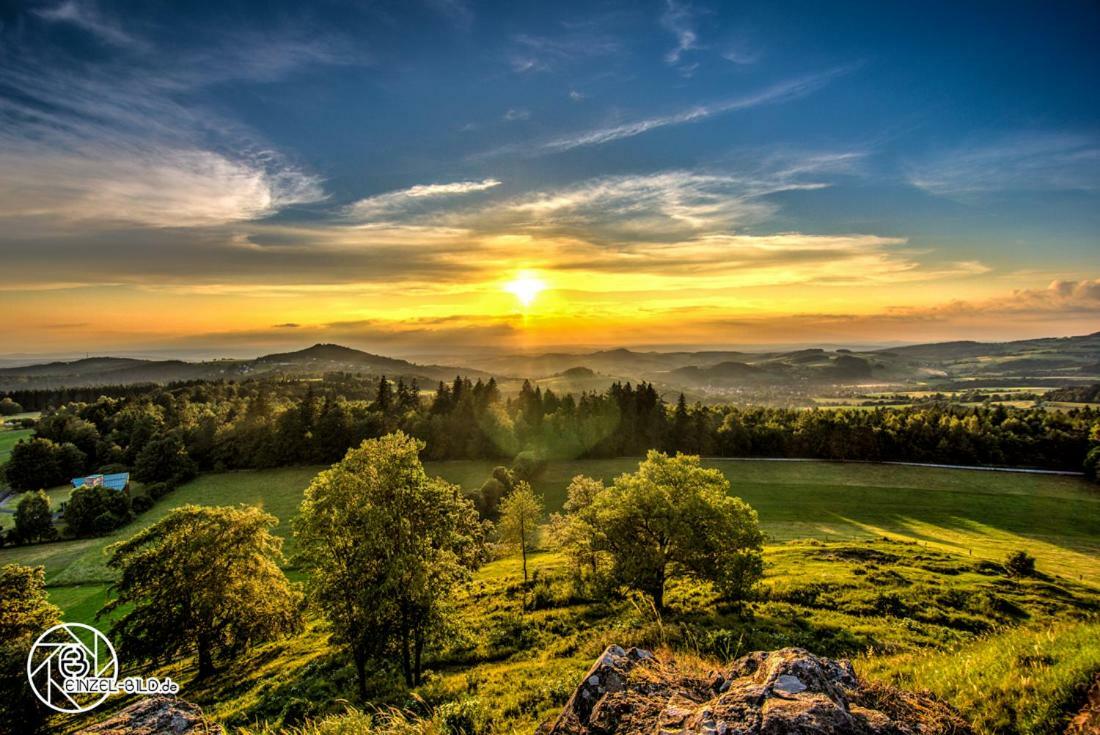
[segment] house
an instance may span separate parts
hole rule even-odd
[[[85,477],[74,478],[70,481],[73,488],[88,487],[97,487],[102,486],[114,490],[129,494],[130,473],[116,473],[112,474],[96,474]]]

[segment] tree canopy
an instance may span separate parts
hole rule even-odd
[[[521,553],[524,583],[528,581],[527,562],[527,552],[537,544],[539,533],[539,524],[544,512],[542,500],[536,495],[528,482],[522,480],[503,500],[500,505],[499,535],[502,542],[519,549]]]
[[[23,542],[34,542],[54,539],[58,534],[53,526],[50,500],[43,490],[39,490],[33,493],[29,492],[23,495],[18,504],[14,515],[15,533],[19,540]]]
[[[34,733],[40,729],[48,712],[33,695],[27,683],[27,656],[33,642],[39,635],[60,622],[60,610],[48,602],[45,587],[43,567],[29,567],[18,565],[6,565],[0,568],[0,732]]]
[[[711,582],[722,597],[735,602],[745,598],[762,575],[762,535],[755,510],[738,498],[729,496],[730,484],[718,469],[702,467],[698,456],[678,455],[673,457],[651,450],[636,472],[619,476],[609,488],[601,489],[591,481],[574,480],[571,494],[577,494],[569,536],[574,554],[606,556],[613,582],[648,594],[658,609],[663,609],[666,584],[672,577],[683,576]]]
[[[199,677],[214,673],[216,658],[229,658],[252,644],[297,630],[300,625],[299,596],[280,568],[282,540],[269,532],[278,522],[275,517],[252,506],[228,507],[204,507],[188,505],[176,509],[130,539],[111,546],[108,566],[120,573],[118,580],[109,589],[115,595],[99,614],[120,613],[111,627],[111,636],[127,656],[142,659],[168,658],[192,652],[197,653]]]
[[[347,647],[356,665],[360,695],[365,696],[366,662],[392,655],[399,659],[406,684],[412,686],[421,680],[424,651],[438,641],[448,628],[447,607],[455,590],[481,562],[484,551],[483,530],[474,507],[457,486],[427,475],[417,455],[424,445],[400,432],[364,442],[334,467],[318,475],[307,489],[295,527],[300,562],[310,575],[307,588],[309,599],[326,618],[335,640]]]

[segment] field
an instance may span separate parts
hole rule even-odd
[[[33,434],[33,429],[0,429],[0,465],[6,462],[10,454],[12,447],[22,439],[31,437]]]
[[[531,564],[537,578],[533,591],[522,591],[518,558],[505,557],[482,568],[457,611],[465,629],[433,663],[434,674],[410,697],[383,671],[372,684],[372,700],[423,711],[424,707],[475,695],[498,732],[527,731],[562,703],[592,659],[610,642],[664,647],[722,660],[749,650],[799,644],[821,654],[859,657],[860,670],[873,677],[930,689],[974,712],[983,732],[1049,732],[1076,703],[1080,682],[1100,666],[1096,616],[1100,611],[1100,493],[1078,478],[929,468],[812,462],[713,461],[730,479],[735,492],[757,508],[767,536],[765,594],[748,617],[714,608],[706,589],[681,583],[670,590],[671,611],[660,618],[639,602],[597,603],[572,593],[567,562],[551,548],[535,555]],[[332,711],[322,705],[351,695],[352,674],[314,619],[301,636],[262,647],[227,675],[198,686],[187,663],[166,669],[185,683],[185,693],[219,719],[234,726],[266,722],[292,724],[299,716]],[[114,537],[0,550],[0,561],[45,565],[50,597],[70,621],[91,621],[106,596],[105,546],[181,504],[258,503],[282,520],[276,532],[286,537],[303,490],[319,467],[205,475],[178,489]],[[580,472],[608,480],[635,467],[638,459],[552,463],[535,484],[551,511],[560,507],[569,478]],[[429,463],[428,469],[468,488],[479,486],[492,468],[491,462]],[[990,663],[1004,635],[1017,636],[1003,645],[1037,652],[1041,667],[1024,679],[1011,675],[1013,662]],[[1016,548],[1035,554],[1040,575],[1032,579],[1006,578],[997,563]],[[989,692],[993,704],[983,711],[974,700]],[[538,609],[523,613],[523,600],[530,596]],[[1005,702],[1021,702],[1006,715]]]

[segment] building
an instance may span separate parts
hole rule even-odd
[[[116,473],[112,474],[96,474],[84,477],[74,478],[70,481],[73,488],[88,487],[106,487],[110,489],[122,492],[129,493],[129,489],[130,477],[129,473]]]

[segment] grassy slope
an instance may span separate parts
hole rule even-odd
[[[31,437],[34,433],[32,429],[8,429],[4,430],[0,430],[0,465],[6,462],[10,454],[12,447],[21,439]]]
[[[748,461],[715,461],[729,477],[736,493],[755,507],[769,536],[776,541],[798,539],[847,540],[885,536],[924,543],[930,548],[1001,561],[1011,550],[1022,548],[1037,556],[1041,571],[1100,585],[1100,491],[1076,478],[892,466]],[[289,536],[289,524],[306,486],[319,468],[288,468],[275,470],[204,475],[171,494],[133,524],[108,537],[0,550],[0,564],[13,562],[45,565],[53,597],[71,619],[85,620],[102,598],[101,583],[110,577],[103,563],[105,546],[160,518],[172,507],[186,503],[208,504],[259,503],[282,520],[277,532]],[[560,507],[569,479],[580,472],[608,480],[637,466],[636,459],[554,462],[536,484],[551,511]],[[473,461],[429,463],[428,470],[471,489],[486,479],[493,463]]]
[[[1003,626],[1061,626],[1067,640],[1088,639],[1089,623],[1072,621],[1097,615],[1100,566],[1100,495],[1081,481],[1070,478],[885,466],[814,463],[720,462],[738,493],[755,506],[772,541],[766,550],[768,599],[755,604],[751,620],[715,610],[704,589],[684,585],[669,594],[677,610],[661,620],[630,602],[602,605],[570,598],[567,563],[553,552],[536,555],[531,565],[542,576],[542,610],[522,613],[518,559],[502,559],[483,568],[457,612],[466,630],[432,666],[437,671],[414,695],[430,704],[476,695],[500,732],[526,731],[562,703],[591,661],[607,643],[669,646],[725,660],[750,649],[802,644],[818,653],[849,656],[877,652],[862,664],[872,674],[930,688],[968,708],[974,694],[920,663],[935,660],[962,667],[961,660],[926,653],[978,647]],[[0,562],[43,563],[47,568],[51,599],[65,610],[66,620],[90,620],[105,598],[104,547],[182,503],[260,503],[283,521],[276,532],[283,534],[316,467],[203,476],[176,491],[116,537],[0,550]],[[234,667],[233,673],[202,686],[190,681],[193,672],[186,663],[171,667],[188,695],[221,720],[237,725],[263,720],[278,722],[288,712],[351,696],[351,672],[313,620],[303,636],[262,647]],[[1024,681],[1006,674],[988,686],[1001,686],[1000,700],[1027,700],[1019,713],[1007,716],[1001,704],[979,714],[988,723],[1011,716],[1011,727],[984,727],[984,732],[1046,732],[1057,717],[1040,712],[1039,696],[1026,697],[1027,690],[1065,695],[1066,682],[1086,670],[1100,670],[1100,646],[1081,644],[1064,666],[1059,658]],[[581,472],[609,479],[636,466],[636,460],[555,463],[537,483],[551,509],[559,506],[568,478]],[[1031,549],[1048,579],[1013,581],[980,566],[980,559],[1001,559],[1011,548]],[[471,488],[487,476],[492,463],[456,462],[430,465],[429,470]],[[420,706],[383,671],[372,686],[372,700],[401,706]],[[984,663],[977,673],[959,670],[958,676],[986,676]],[[884,541],[882,534],[911,543]]]

